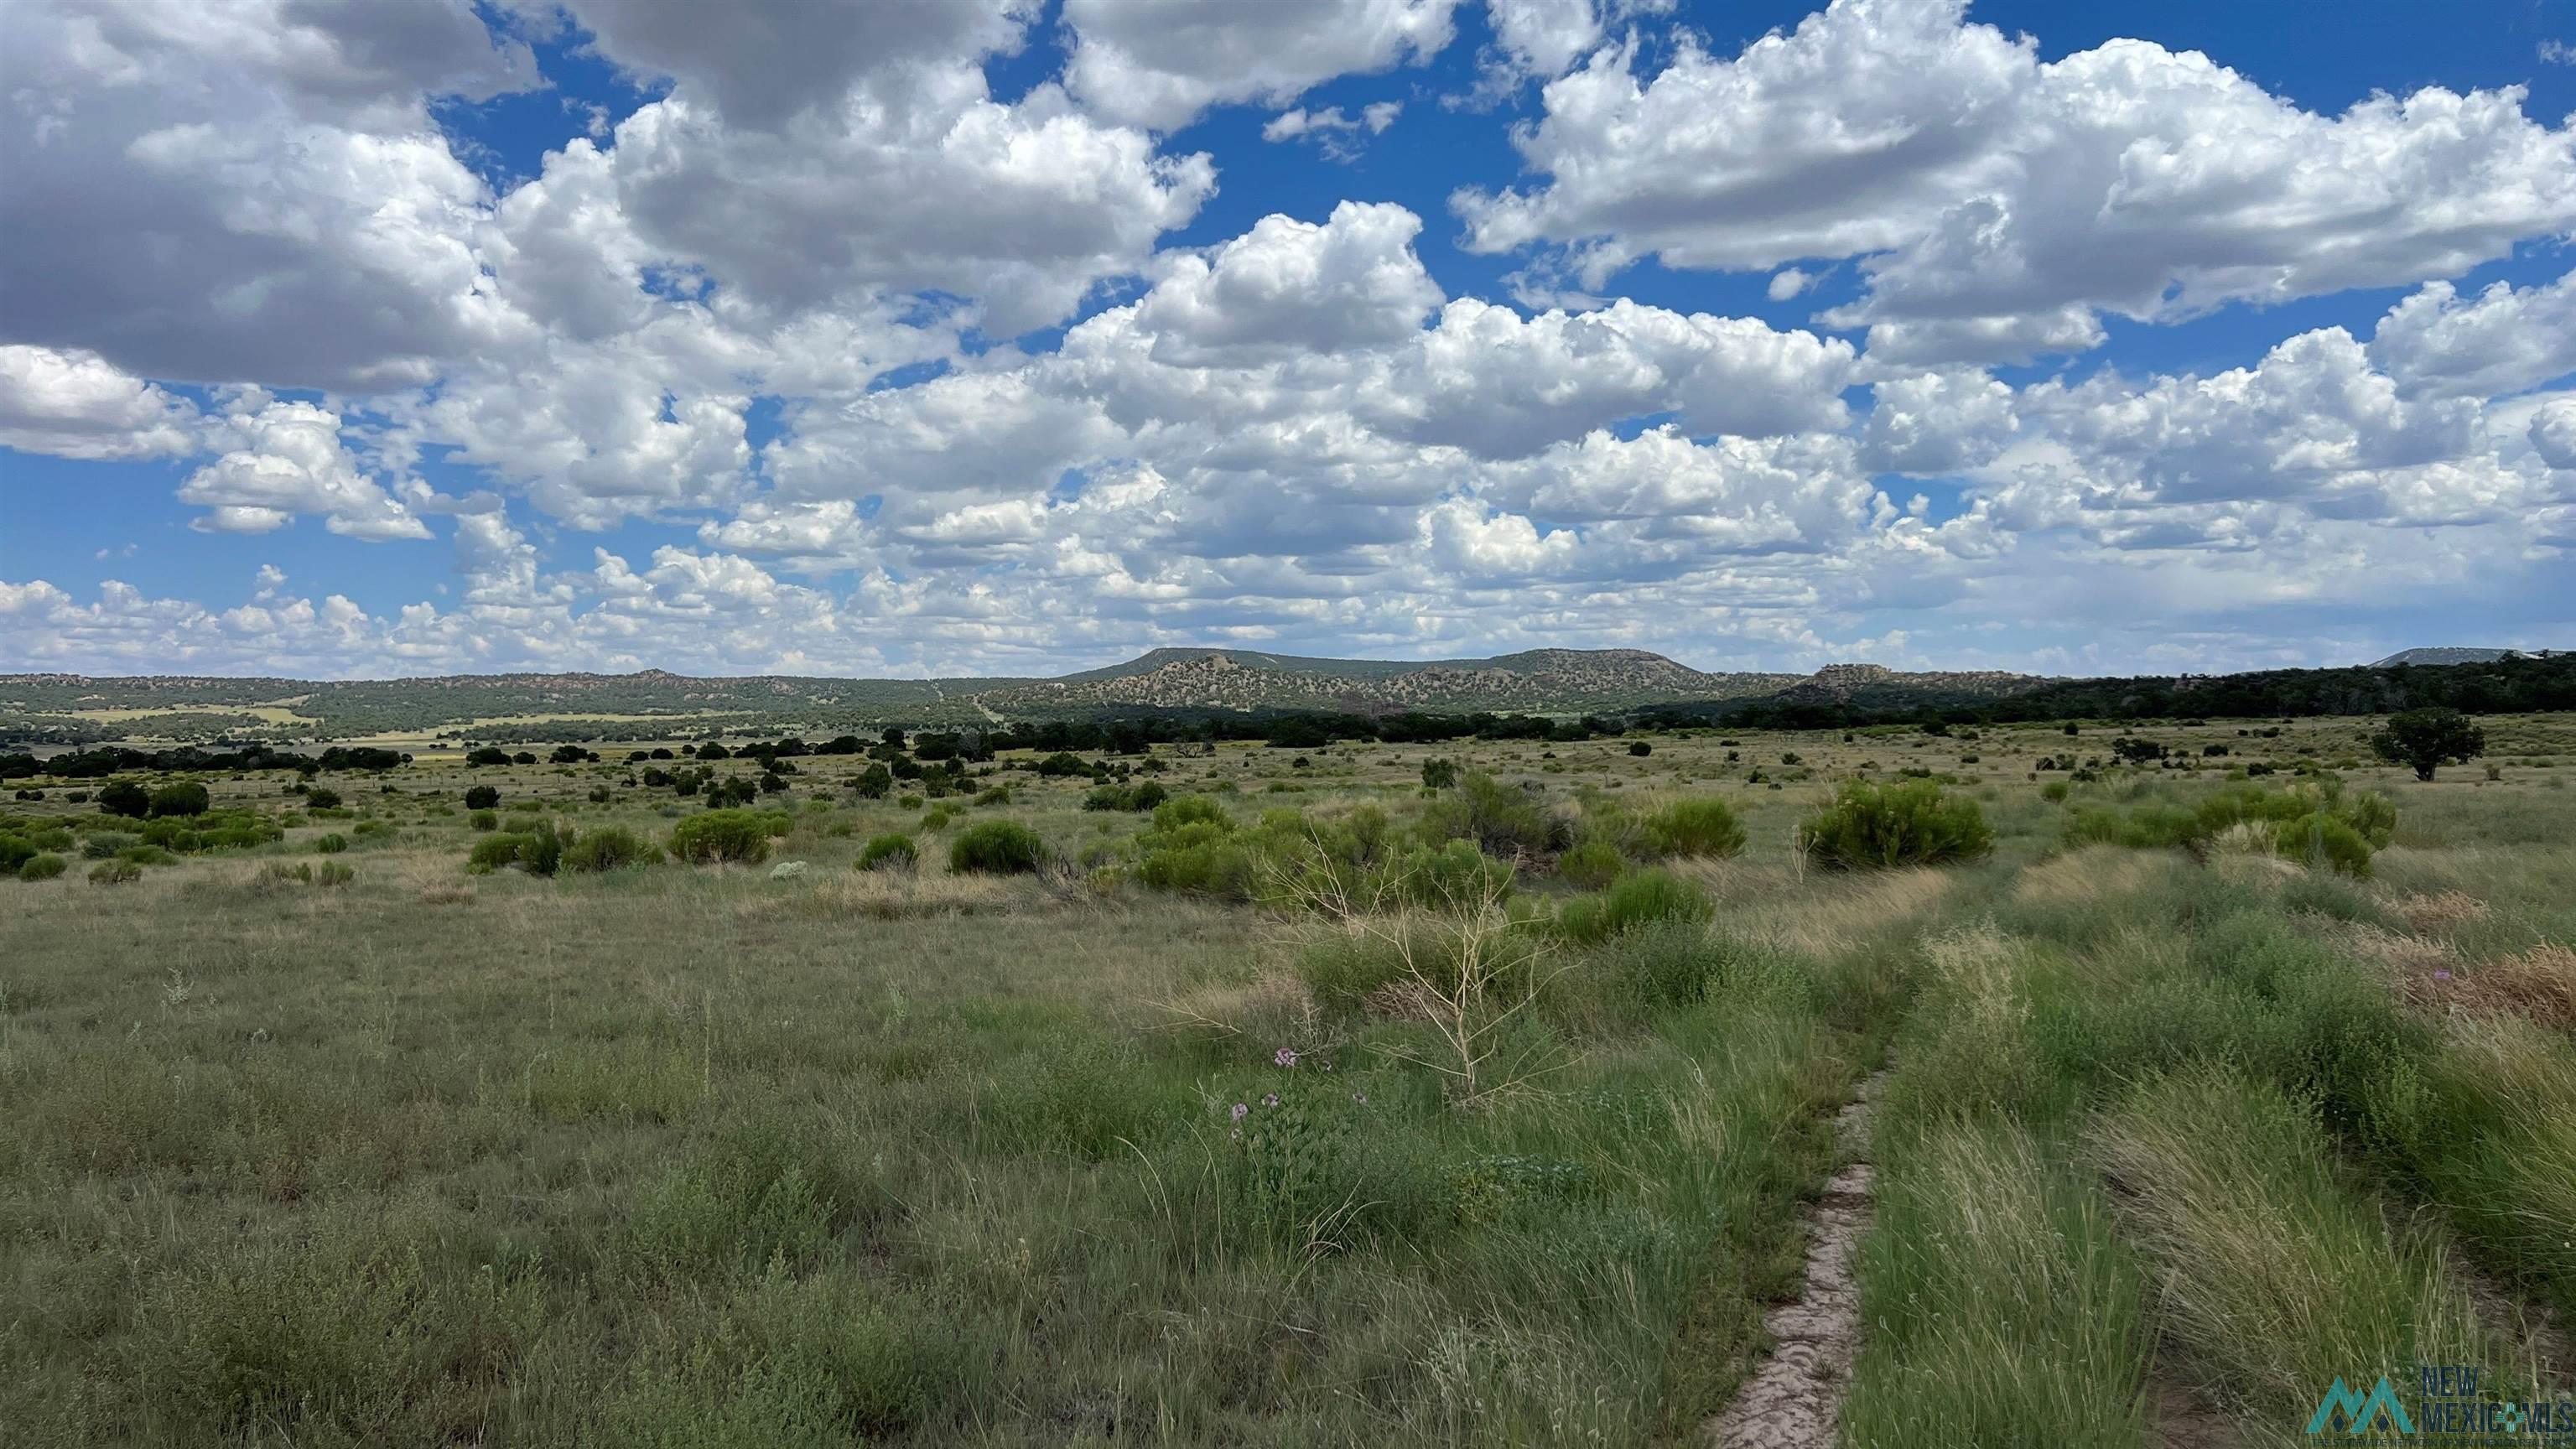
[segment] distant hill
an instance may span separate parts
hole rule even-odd
[[[122,711],[188,711],[242,736],[334,737],[477,728],[506,722],[579,724],[586,716],[669,719],[675,728],[788,727],[842,731],[892,724],[938,727],[1166,711],[1280,711],[1574,714],[1628,710],[1673,702],[1750,700],[1796,691],[1838,699],[1974,698],[2036,687],[2044,681],[2010,674],[1903,674],[1872,665],[1834,666],[1813,676],[1756,672],[1703,672],[1649,651],[1543,649],[1487,658],[1410,661],[1330,659],[1234,649],[1158,649],[1122,664],[1051,678],[861,679],[785,676],[698,678],[665,672],[462,675],[387,681],[328,682],[184,676],[96,677],[64,674],[0,676],[0,735],[62,741],[144,731]]]
[[[2440,646],[2407,649],[2374,662],[2370,667],[2381,668],[2400,666],[2436,666],[2478,663],[2492,663],[2509,658],[2547,658],[2566,652],[2546,650],[2528,651],[2498,648]]]
[[[318,741],[435,733],[494,741],[607,740],[716,732],[804,733],[810,740],[900,727],[940,729],[1127,721],[1173,726],[1189,716],[1347,715],[1388,723],[1396,715],[1611,716],[1662,726],[1846,728],[1872,724],[2369,715],[2440,704],[2479,714],[2576,710],[2576,652],[2457,649],[2410,650],[2373,665],[2131,678],[2047,678],[1992,671],[1903,672],[1872,664],[1833,664],[1810,674],[1699,671],[1650,651],[1544,649],[1487,658],[1428,661],[1343,660],[1230,649],[1159,649],[1118,665],[1050,678],[864,679],[788,676],[701,678],[664,672],[468,675],[385,681],[328,682],[183,676],[97,677],[63,674],[0,675],[0,744],[67,745],[120,739]]]

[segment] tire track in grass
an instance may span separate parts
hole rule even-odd
[[[1778,1345],[1748,1379],[1733,1402],[1709,1424],[1702,1438],[1721,1449],[1831,1449],[1838,1439],[1839,1410],[1859,1344],[1859,1294],[1853,1271],[1855,1254],[1868,1229],[1875,1168],[1866,1158],[1872,1100],[1891,1068],[1883,1068],[1864,1081],[1854,1099],[1838,1112],[1835,1129],[1851,1158],[1829,1181],[1811,1212],[1803,1283],[1799,1298],[1768,1313],[1764,1326]]]

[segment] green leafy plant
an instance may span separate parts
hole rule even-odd
[[[695,864],[758,864],[768,859],[770,831],[762,813],[738,809],[715,809],[692,816],[675,827],[669,843],[669,851],[676,859]]]
[[[917,866],[919,852],[911,836],[898,832],[891,832],[872,837],[861,850],[857,868],[870,871],[907,870]]]
[[[1044,841],[1030,828],[1010,820],[985,820],[966,829],[952,844],[950,855],[951,869],[963,873],[1015,874],[1036,872],[1045,855]]]
[[[1810,861],[1831,869],[1879,868],[1953,863],[1983,858],[1993,850],[1994,834],[1973,798],[1946,795],[1937,782],[1927,780],[1885,784],[1856,781],[1844,783],[1835,800],[1799,825],[1798,846]]]

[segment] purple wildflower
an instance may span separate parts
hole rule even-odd
[[[1280,1100],[1276,1093],[1270,1093],[1263,1096],[1262,1103],[1264,1107],[1278,1107]]]
[[[1352,1093],[1352,1100],[1356,1103],[1365,1104],[1367,1101],[1367,1094],[1364,1091]]]
[[[1283,1047],[1278,1049],[1274,1055],[1275,1064],[1284,1068],[1295,1068],[1300,1054],[1292,1047]]]
[[[2441,982],[2449,982],[2452,978],[2452,972],[2446,968],[2438,968],[2432,973],[2434,981]]]
[[[1230,1119],[1240,1122],[1248,1113],[1249,1109],[1246,1104],[1239,1102],[1232,1105],[1230,1112]]]

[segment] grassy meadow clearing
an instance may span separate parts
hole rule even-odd
[[[1626,1445],[1703,1442],[1811,1289],[1814,1209],[1854,1155],[1875,1169],[1851,1262],[1858,1351],[1822,1417],[1851,1446],[2297,1444],[2328,1382],[2475,1364],[2496,1401],[2567,1394],[2576,1236],[2576,718],[2489,718],[2486,757],[2424,783],[2370,758],[2366,719],[2142,724],[2164,767],[2116,764],[2108,726],[1384,745],[1172,747],[1055,775],[1006,755],[935,800],[918,779],[857,794],[867,756],[796,757],[784,788],[719,817],[645,775],[687,769],[674,740],[596,746],[601,762],[469,768],[452,758],[301,784],[292,772],[206,777],[208,813],[152,822],[102,814],[99,781],[16,781],[0,935],[0,1443],[39,1445]],[[1835,1120],[1866,1084],[1871,1107],[1856,1141]],[[710,767],[719,782],[765,773],[738,755]]]

